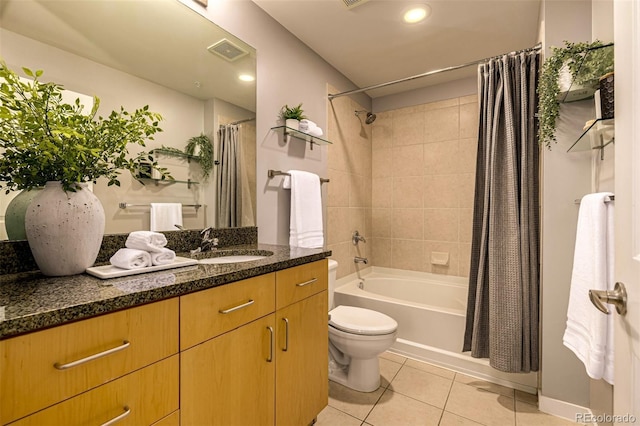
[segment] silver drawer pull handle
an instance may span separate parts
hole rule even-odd
[[[63,370],[71,368],[85,363],[120,351],[125,349],[130,346],[130,341],[124,340],[122,345],[116,347],[81,359],[71,362],[65,364],[55,363],[54,367],[59,370]]]
[[[317,278],[314,278],[310,280],[305,282],[296,284],[296,286],[301,287],[315,283],[317,280]]]
[[[219,310],[219,313],[223,314],[227,314],[235,311],[249,306],[253,304],[254,302],[255,301],[251,299],[245,303],[238,305],[234,307],[223,310]]]
[[[282,318],[282,319],[285,323],[285,345],[283,349],[281,350],[285,352],[288,351],[289,341],[289,320],[286,318]]]
[[[131,409],[125,405],[124,410],[125,410],[123,413],[101,425],[102,426],[110,426],[118,422],[126,417],[131,413]]]
[[[273,361],[274,341],[274,331],[273,327],[269,326],[265,327],[269,330],[270,334],[270,343],[269,356],[266,361],[268,362],[272,362]]]

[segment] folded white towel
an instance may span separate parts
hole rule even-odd
[[[320,179],[316,174],[303,171],[290,170],[291,199],[290,220],[290,238],[289,242],[290,246],[310,248],[314,248],[323,247],[324,243],[323,232],[322,207]]]
[[[150,231],[168,231],[177,229],[175,225],[183,226],[182,211],[182,203],[150,203],[151,208],[150,213]]]
[[[161,251],[155,252],[150,252],[151,260],[152,265],[163,265],[173,263],[176,257],[176,255],[174,251],[167,248],[162,248]]]
[[[134,231],[129,234],[125,243],[125,247],[134,249],[143,250],[150,252],[160,252],[167,243],[166,237],[161,233],[149,231]]]
[[[302,119],[304,120],[300,120],[299,126],[299,130],[303,132],[307,132],[308,133],[314,129],[318,127],[316,123],[312,121],[307,119]]]
[[[613,385],[613,315],[606,315],[595,308],[589,300],[589,289],[604,290],[612,290],[614,283],[613,275],[614,253],[613,203],[604,203],[612,193],[587,194],[581,201],[578,219],[573,267],[572,274],[566,328],[563,338],[564,345],[573,351],[585,365],[587,374],[594,379],[604,379]]]
[[[147,251],[129,248],[121,248],[110,259],[110,263],[118,268],[127,269],[136,269],[151,266],[151,256]]]
[[[316,127],[306,132],[309,134],[313,136],[320,137],[323,135],[323,132],[321,128],[320,127]]]

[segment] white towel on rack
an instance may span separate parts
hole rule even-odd
[[[129,248],[120,248],[110,259],[110,263],[118,268],[127,269],[137,269],[146,267],[152,264],[150,255],[147,251]]]
[[[183,226],[182,215],[182,203],[150,203],[151,207],[150,212],[150,231],[164,231],[177,230],[176,225]]]
[[[587,374],[594,379],[604,379],[613,385],[613,314],[606,315],[595,308],[589,298],[589,290],[613,290],[614,240],[613,215],[613,203],[605,201],[614,194],[606,192],[585,195],[581,200],[578,218],[577,230],[566,327],[563,339],[564,345],[573,351],[585,365]]]
[[[290,226],[290,235],[289,244],[294,247],[317,248],[324,246],[323,229],[321,187],[320,179],[318,175],[309,172],[294,170],[289,170],[289,174],[291,193]]]

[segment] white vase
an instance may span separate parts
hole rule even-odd
[[[30,190],[24,190],[19,193],[11,200],[7,206],[5,214],[5,227],[7,234],[9,240],[26,240],[25,223],[25,214],[27,209],[33,198],[41,192],[42,188],[35,188]]]
[[[34,258],[41,272],[49,276],[64,276],[82,273],[96,261],[104,233],[105,216],[103,208],[99,200],[88,188],[88,184],[84,183],[76,184],[78,189],[74,192],[65,192],[60,182],[47,182],[43,190],[33,200],[27,210],[25,217],[26,236]]]
[[[286,127],[288,127],[295,130],[299,130],[299,127],[300,121],[296,119],[286,119],[285,122]]]

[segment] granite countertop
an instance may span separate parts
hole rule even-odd
[[[269,250],[275,254],[256,261],[227,264],[201,264],[166,270],[103,280],[86,274],[64,277],[47,277],[37,272],[0,275],[0,339],[110,312],[192,292],[319,260],[329,256],[332,252],[321,249],[308,249],[276,245],[253,244],[222,248],[218,251],[234,249]],[[188,258],[189,254],[177,254]]]

